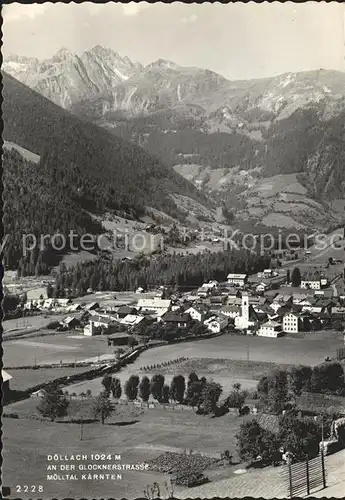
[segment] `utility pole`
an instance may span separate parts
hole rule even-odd
[[[83,417],[81,417],[80,433],[80,439],[82,442],[83,438]]]

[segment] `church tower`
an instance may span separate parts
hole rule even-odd
[[[243,323],[245,326],[245,328],[247,328],[249,324],[249,296],[247,292],[243,292],[242,295],[242,317]]]

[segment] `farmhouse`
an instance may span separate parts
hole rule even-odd
[[[202,309],[195,307],[191,307],[186,310],[185,309],[185,313],[190,315],[193,320],[201,322],[204,320],[205,315],[205,311],[202,310]]]
[[[282,335],[282,325],[279,323],[275,321],[270,320],[261,325],[261,326],[257,333],[258,336],[268,337],[272,337],[276,338]]]
[[[99,303],[97,302],[92,302],[90,303],[85,306],[85,310],[88,311],[96,310],[100,308]]]
[[[197,294],[199,298],[206,298],[210,295],[211,291],[211,288],[203,286],[201,287],[197,290]]]
[[[245,286],[248,277],[247,274],[239,273],[231,273],[227,275],[228,284],[231,285],[237,286],[241,288],[242,288]]]
[[[141,316],[130,314],[128,314],[128,315],[121,319],[120,323],[123,325],[129,326],[133,326],[137,325],[147,318],[144,317],[146,316]]]
[[[77,318],[70,316],[69,316],[59,323],[62,325],[62,326],[68,329],[73,329],[79,326],[80,326],[80,322]]]
[[[228,318],[224,317],[215,317],[217,316],[207,319],[204,323],[204,324],[207,328],[210,331],[214,333],[219,333],[223,330],[228,326]]]
[[[165,325],[173,325],[181,328],[185,328],[189,324],[191,320],[191,316],[189,314],[183,313],[179,313],[171,311],[169,311],[162,316],[162,320]]]
[[[128,306],[120,306],[117,312],[118,318],[123,319],[121,318],[125,318],[128,315],[135,315],[136,311],[137,312],[136,308]]]
[[[154,298],[152,299],[139,299],[137,303],[137,309],[142,312],[145,311],[154,311],[163,310],[168,311],[171,307],[171,300],[169,299],[164,299]]]

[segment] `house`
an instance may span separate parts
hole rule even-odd
[[[261,325],[257,333],[258,336],[269,337],[277,338],[278,337],[282,335],[282,325],[276,321],[270,320]]]
[[[235,319],[237,317],[241,316],[241,307],[238,305],[230,306],[232,305],[228,305],[220,308],[219,311],[220,314],[231,319]]]
[[[185,313],[181,313],[169,311],[162,316],[162,320],[165,325],[173,325],[182,328],[186,328],[191,321],[191,317],[189,314]]]
[[[73,304],[68,306],[67,305],[66,312],[76,312],[81,310],[82,308],[81,304]]]
[[[300,330],[301,324],[300,315],[297,313],[293,311],[288,311],[290,312],[285,313],[283,317],[283,331],[286,333],[298,333]]]
[[[129,341],[132,337],[132,336],[124,332],[119,332],[109,335],[108,334],[107,341],[108,339],[108,344],[112,344],[114,346],[119,346],[128,345]]]
[[[197,290],[197,294],[199,298],[206,298],[210,295],[211,291],[211,288],[208,287],[203,285]]]
[[[209,300],[212,305],[224,305],[227,299],[226,296],[220,295],[216,295],[218,296],[211,296]]]
[[[205,316],[205,311],[197,307],[193,307],[193,306],[184,311],[186,312],[185,313],[190,315],[190,316],[193,320],[201,322],[204,320]]]
[[[302,278],[300,287],[303,289],[307,289],[320,290],[322,286],[321,283],[321,278],[319,272],[313,272],[315,273],[310,272],[312,273],[305,273]]]
[[[60,322],[61,325],[68,329],[73,329],[79,326],[80,326],[80,322],[77,318],[70,316],[69,316],[64,319],[64,320]]]
[[[13,377],[8,373],[4,370],[3,369],[1,370],[2,374],[2,389],[3,399],[6,400],[6,399],[10,393],[10,381]]]
[[[36,391],[35,391],[30,394],[30,397],[42,398],[46,395],[46,391],[44,389],[40,389]]]
[[[228,326],[228,318],[224,317],[215,317],[217,316],[209,318],[205,322],[204,320],[204,324],[207,328],[207,329],[213,333],[219,333],[223,330]]]
[[[267,290],[268,286],[269,285],[263,282],[262,282],[256,286],[255,291],[258,293],[263,293]]]
[[[247,282],[247,278],[248,278],[247,274],[241,273],[229,273],[227,277],[228,284],[230,285],[239,286],[237,287],[243,288]]]
[[[232,306],[241,306],[242,302],[242,301],[241,297],[237,297],[230,296],[227,300],[227,305]]]
[[[128,314],[128,315],[121,319],[120,324],[127,326],[135,326],[142,322],[142,321],[146,319],[145,316],[140,316],[132,314]]]
[[[143,293],[144,291],[145,290],[141,287],[139,287],[136,289],[136,293]]]
[[[142,312],[145,311],[153,311],[162,310],[168,311],[171,307],[171,300],[169,299],[160,299],[155,297],[151,299],[139,299],[137,303],[137,309]]]
[[[42,308],[45,309],[49,310],[53,308],[56,304],[56,301],[57,299],[50,298],[43,301]]]
[[[137,311],[136,308],[128,306],[120,306],[118,310],[117,311],[118,318],[122,319],[129,315],[135,315]]]
[[[66,307],[72,304],[73,301],[72,300],[67,298],[62,298],[64,299],[55,299],[55,304],[60,307]]]
[[[90,303],[85,306],[85,310],[87,311],[96,310],[100,308],[99,303],[97,302],[92,302]]]

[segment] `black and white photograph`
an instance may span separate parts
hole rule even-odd
[[[2,7],[2,269],[2,498],[27,500],[124,498],[128,500],[240,498],[344,498],[345,488],[345,6],[342,2],[184,3],[110,2],[4,3]]]

